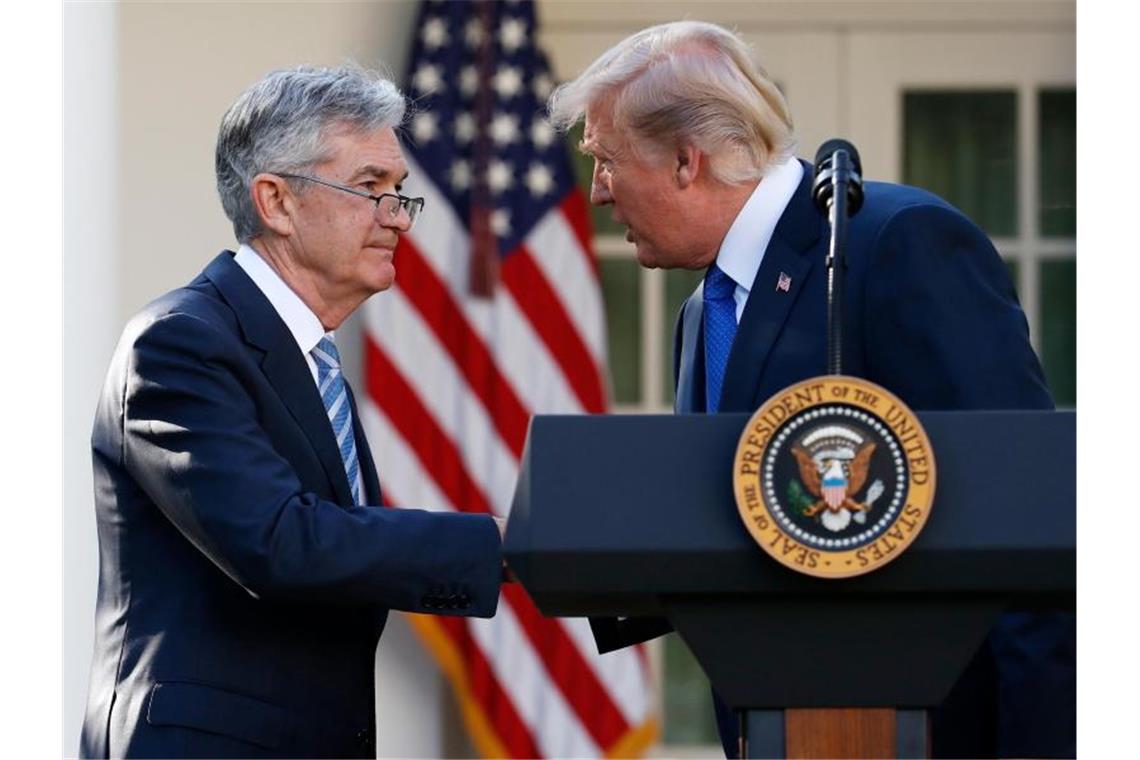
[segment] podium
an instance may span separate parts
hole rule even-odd
[[[931,441],[938,467],[938,486],[929,522],[907,552],[872,574],[846,579],[821,579],[798,574],[774,561],[753,542],[738,514],[732,490],[732,460],[748,415],[537,416],[532,420],[505,541],[507,561],[544,615],[624,618],[665,617],[688,646],[725,702],[741,713],[751,757],[869,756],[926,757],[929,750],[926,710],[940,704],[1002,610],[1074,610],[1076,597],[1075,520],[1075,412],[1032,411],[918,412]]]

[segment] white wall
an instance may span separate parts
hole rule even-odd
[[[215,193],[213,156],[217,127],[225,110],[242,91],[270,70],[303,64],[335,65],[352,60],[369,67],[385,62],[399,82],[409,49],[408,33],[414,21],[414,3],[408,2],[249,3],[131,3],[120,5],[118,53],[122,152],[118,217],[122,232],[123,253],[118,271],[121,284],[120,317],[125,318],[159,293],[187,282],[221,249],[236,244]]]
[[[61,754],[71,757],[77,753],[92,645],[97,563],[89,438],[96,401],[119,325],[119,279],[117,275],[120,247],[116,217],[118,177],[116,7],[109,4],[66,4],[64,11],[64,186],[66,190],[64,213],[64,522],[64,700]]]

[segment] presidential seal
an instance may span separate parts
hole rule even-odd
[[[929,515],[935,489],[935,464],[930,442],[917,417],[900,399],[877,385],[855,377],[833,375],[809,379],[782,390],[755,412],[741,436],[734,460],[734,489],[738,510],[753,539],[771,556],[794,571],[825,578],[851,577],[873,571],[900,555],[919,534]]]

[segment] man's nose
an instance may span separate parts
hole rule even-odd
[[[590,198],[590,204],[600,206],[612,203],[613,198],[608,185],[599,179],[595,174],[591,185]]]
[[[381,226],[394,229],[401,233],[406,232],[411,228],[412,224],[411,218],[407,210],[401,207],[395,216],[382,213],[377,213],[376,217]]]

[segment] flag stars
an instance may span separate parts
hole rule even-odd
[[[553,81],[548,73],[544,72],[534,75],[532,82],[532,89],[536,97],[541,101],[545,101],[549,96],[553,89]]]
[[[452,163],[449,174],[449,180],[452,187],[455,191],[460,192],[467,190],[470,186],[472,177],[471,172],[470,162],[464,159],[459,159]]]
[[[425,46],[430,50],[434,50],[446,44],[449,40],[448,32],[445,21],[440,17],[432,17],[425,22],[422,28],[421,35],[421,39]]]
[[[407,127],[409,139],[427,153],[437,182],[453,201],[490,205],[482,210],[493,235],[503,242],[524,234],[534,220],[530,217],[560,195],[568,178],[553,156],[563,145],[563,137],[533,100],[547,101],[558,83],[532,39],[534,19],[522,17],[519,8],[499,6],[493,21],[486,14],[458,19],[432,7],[415,36],[419,61],[412,65],[408,86],[413,100],[421,100],[421,112],[412,111]],[[455,97],[445,110],[430,107],[431,95]],[[478,195],[463,202],[475,190]]]
[[[532,123],[530,130],[530,140],[540,149],[544,149],[548,147],[553,143],[555,136],[554,129],[546,119],[540,117],[535,119]]]
[[[499,33],[499,40],[504,50],[509,53],[514,52],[524,44],[526,40],[526,22],[519,18],[509,18],[504,20],[500,26]]]
[[[490,133],[492,138],[497,145],[503,146],[511,143],[518,139],[519,131],[518,118],[511,114],[497,111],[490,125]]]
[[[488,187],[495,194],[500,194],[511,187],[514,183],[513,171],[508,163],[498,159],[493,159],[488,166],[486,177]]]
[[[442,78],[440,68],[432,64],[423,64],[416,70],[412,80],[414,88],[419,91],[426,94],[431,94],[442,88]]]
[[[460,72],[460,81],[459,85],[461,93],[467,98],[472,98],[475,94],[478,88],[479,80],[477,69],[472,65],[465,65]]]
[[[551,192],[554,186],[554,180],[551,172],[546,165],[539,163],[533,163],[527,173],[525,182],[532,195],[539,198]]]
[[[497,208],[490,214],[490,225],[493,232],[500,238],[508,236],[511,233],[510,212],[509,208]]]
[[[505,66],[500,66],[493,79],[493,85],[496,91],[501,98],[506,99],[512,98],[520,92],[523,82],[520,70],[516,67],[503,65]]]
[[[477,48],[482,44],[485,38],[485,34],[482,20],[478,17],[473,17],[466,23],[464,31],[464,38],[466,46],[470,48]]]
[[[457,141],[464,144],[469,143],[474,139],[476,132],[476,125],[474,117],[471,112],[461,112],[456,118],[454,122],[454,133]]]
[[[427,143],[436,138],[439,133],[438,116],[433,112],[425,111],[416,114],[412,121],[412,132],[416,140],[421,144]]]

